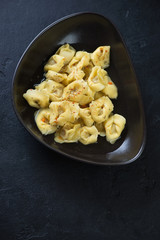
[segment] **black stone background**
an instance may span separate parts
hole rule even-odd
[[[155,0],[150,1],[144,0],[120,0],[101,0],[97,1],[85,0],[76,1],[70,0],[45,1],[17,0],[0,1],[0,134],[0,240],[101,240],[105,239],[112,240],[155,240],[160,239],[160,150],[159,146],[160,130],[160,29],[160,2]],[[45,27],[56,20],[69,14],[82,11],[87,11],[100,13],[109,18],[115,23],[127,44],[140,84],[147,122],[147,138],[146,147],[140,159],[129,165],[117,167],[109,167],[89,165],[71,160],[53,152],[40,144],[24,129],[18,120],[12,108],[11,91],[12,77],[17,63],[23,52],[33,38]]]

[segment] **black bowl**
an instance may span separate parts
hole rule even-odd
[[[26,129],[39,141],[46,146],[55,151],[71,158],[85,162],[106,165],[117,165],[129,163],[137,159],[141,154],[144,148],[146,132],[145,127],[145,120],[141,97],[139,88],[134,69],[129,56],[125,45],[119,33],[111,21],[100,15],[93,13],[80,13],[68,16],[55,22],[43,30],[31,43],[27,48],[20,60],[14,74],[13,83],[13,103],[15,111],[19,119]],[[43,66],[47,59],[64,43],[69,43],[77,50],[85,50],[92,53],[98,46],[105,45],[111,45],[111,61],[110,66],[107,70],[112,79],[118,87],[119,93],[118,99],[113,101],[114,107],[114,113],[122,114],[126,119],[127,123],[121,137],[116,143],[112,145],[105,140],[106,139],[99,136],[98,143],[85,146],[80,143],[64,144],[59,144],[54,141],[53,135],[43,136],[38,129],[34,121],[34,111],[37,109],[30,107],[23,97],[23,93],[28,89],[33,87],[33,85],[39,83],[43,76]]]

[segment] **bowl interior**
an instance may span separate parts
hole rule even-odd
[[[21,59],[16,69],[13,81],[13,97],[14,107],[19,119],[29,132],[37,139],[48,147],[56,151],[72,158],[92,163],[110,165],[123,164],[128,163],[138,158],[143,149],[145,140],[145,126],[144,113],[141,100],[140,92],[133,67],[125,46],[119,33],[111,22],[102,16],[96,14],[86,13],[81,14],[76,14],[56,22],[52,24],[40,33],[33,41],[26,50]],[[43,66],[50,56],[53,55],[60,46],[65,43],[69,43],[77,50],[85,50],[92,53],[98,46],[105,45],[111,45],[111,59],[110,66],[107,70],[112,80],[114,81],[118,88],[119,95],[117,100],[113,100],[114,108],[114,113],[122,114],[126,119],[127,123],[121,137],[113,146],[104,139],[106,138],[98,137],[98,143],[85,146],[80,143],[64,144],[59,144],[54,141],[54,135],[43,136],[39,131],[34,121],[34,113],[36,109],[30,107],[23,97],[23,93],[34,85],[40,82],[43,77]]]

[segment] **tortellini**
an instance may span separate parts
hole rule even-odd
[[[55,135],[55,136],[54,140],[59,143],[70,143],[77,142],[79,140],[80,136],[80,129],[81,125],[79,124],[74,124],[67,122],[63,127],[59,128]]]
[[[103,68],[107,68],[109,66],[110,62],[110,46],[102,46],[98,47],[91,55],[91,58],[93,63],[95,66],[99,66]]]
[[[38,108],[45,108],[49,106],[49,96],[48,96],[46,91],[42,89],[42,90],[39,91],[35,89],[30,89],[28,90],[27,91],[27,92],[23,94],[23,96],[27,101],[30,106],[40,109]]]
[[[51,80],[46,79],[46,80],[41,83],[35,87],[38,90],[43,90],[43,91],[45,90],[49,97],[49,100],[52,101],[60,101],[63,93],[64,86],[61,84]]]
[[[120,137],[121,133],[122,132],[124,128],[126,123],[126,119],[122,116],[118,114],[115,114],[113,115],[109,118],[108,119],[104,124],[106,132],[106,137],[107,141],[111,143],[111,144],[115,143],[116,140]]]
[[[104,137],[105,135],[107,141],[112,144],[118,140],[126,124],[126,120],[123,116],[113,113],[114,107],[111,99],[117,99],[118,95],[118,88],[109,76],[105,68],[109,66],[110,62],[110,46],[99,46],[92,54],[85,51],[76,51],[73,47],[68,44],[64,44],[49,58],[44,67],[44,73],[45,79],[40,83],[35,85],[35,89],[29,89],[23,96],[30,106],[38,109],[35,113],[35,121],[38,129],[43,135],[54,134],[53,140],[58,143],[69,143],[80,142],[85,145],[96,143],[99,136]]]
[[[113,110],[114,107],[111,101],[107,96],[104,96],[96,100],[91,102],[90,105],[90,107],[91,115],[94,121],[98,123],[104,122],[108,118],[110,114]]]
[[[108,96],[108,97],[112,99],[116,99],[118,96],[118,90],[116,86],[110,78],[109,79],[107,86],[102,90],[102,94],[103,93]]]
[[[88,84],[93,91],[97,92],[102,90],[107,86],[108,82],[107,72],[105,70],[98,66],[96,66],[92,68],[92,71],[88,79]]]
[[[91,113],[89,108],[80,108],[80,110],[79,114],[81,118],[84,122],[85,125],[89,127],[93,125],[94,121],[92,118]]]
[[[93,93],[89,88],[87,84],[88,83],[83,80],[81,79],[82,80],[78,80],[74,81],[71,83],[66,87],[65,88],[63,94],[63,98],[70,101],[77,102],[81,105],[83,105],[89,103],[93,98]]]
[[[87,66],[88,64],[89,66],[90,60],[90,54],[88,52],[82,51],[78,51],[75,56],[69,64],[68,67],[69,71],[71,72],[75,67],[79,69],[83,69],[82,68]]]
[[[50,70],[46,73],[45,77],[48,79],[53,80],[59,83],[60,82],[65,81],[67,79],[67,75],[65,74],[55,72],[55,71]]]
[[[98,135],[98,131],[96,127],[94,126],[89,127],[85,126],[81,128],[80,131],[80,137],[79,141],[85,145],[86,145],[97,142]]]
[[[65,58],[64,63],[65,65],[69,63],[75,54],[76,50],[75,52],[75,49],[68,44],[64,44],[66,45],[62,45],[57,51],[56,54]]]
[[[65,63],[65,58],[63,56],[57,55],[56,54],[52,56],[51,57],[47,63],[44,67],[45,72],[46,71],[51,70],[57,72],[59,72],[64,65]]]
[[[73,103],[69,101],[62,101],[58,102],[52,102],[49,107],[51,110],[50,123],[53,125],[57,125],[62,126],[66,123],[69,122],[74,123],[79,117],[79,104],[77,103]]]
[[[74,68],[72,72],[69,74],[67,78],[63,80],[63,84],[66,86],[72,82],[76,80],[82,80],[85,74],[82,70],[78,68]]]
[[[106,132],[104,126],[104,122],[100,123],[95,122],[95,127],[97,128],[99,135],[103,137],[106,136]]]
[[[52,134],[57,130],[57,126],[54,126],[50,124],[50,118],[51,110],[47,108],[45,109],[41,109],[35,112],[35,121],[38,128],[41,132],[41,133],[45,135]]]

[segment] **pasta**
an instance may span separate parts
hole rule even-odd
[[[113,106],[114,107],[111,101],[107,96],[104,96],[96,100],[91,102],[90,105],[90,107],[91,115],[94,121],[98,123],[104,122],[108,118],[110,114],[113,110]]]
[[[93,63],[95,66],[99,66],[103,68],[107,68],[109,66],[110,62],[110,46],[101,46],[97,48],[91,55],[91,59]]]
[[[65,58],[62,56],[56,55],[56,54],[52,56],[51,57],[45,66],[44,65],[44,70],[46,71],[51,70],[57,72],[59,72],[64,65],[65,63]]]
[[[103,137],[106,136],[106,132],[104,127],[104,123],[103,122],[101,123],[96,123],[95,121],[95,127],[97,128],[99,135]]]
[[[77,67],[75,68],[79,69],[83,69],[82,68],[87,66],[88,64],[89,66],[90,58],[90,54],[88,52],[82,51],[78,51],[75,56],[69,64],[69,70],[70,72],[74,69],[73,68]]]
[[[59,83],[60,82],[65,81],[67,79],[67,75],[62,73],[58,73],[54,71],[50,70],[45,74],[46,79],[48,79],[53,80]]]
[[[65,65],[69,63],[75,54],[76,50],[75,52],[75,49],[68,44],[64,44],[66,45],[62,45],[57,51],[56,54],[65,58],[64,63]]]
[[[90,75],[88,79],[88,84],[93,91],[98,92],[105,88],[106,87],[108,83],[107,72],[105,70],[98,66],[94,66],[96,67],[93,67]]]
[[[23,96],[27,101],[30,106],[40,109],[38,108],[45,108],[49,106],[49,96],[48,96],[46,91],[42,89],[42,90],[39,91],[35,89],[30,89],[28,90],[27,91],[27,92],[23,94]]]
[[[69,74],[67,78],[63,80],[63,84],[66,86],[70,83],[76,80],[80,80],[83,79],[83,78],[85,74],[83,71],[77,68],[74,68],[72,72]]]
[[[69,101],[63,101],[59,102],[52,102],[49,107],[51,110],[50,123],[53,125],[57,125],[62,126],[66,123],[68,122],[73,123],[79,118],[79,107],[78,103],[73,103]]]
[[[41,109],[35,112],[35,121],[38,128],[41,132],[42,134],[46,135],[54,133],[57,129],[57,126],[54,126],[50,124],[50,113],[51,113],[50,109],[46,108],[47,109]]]
[[[90,109],[88,108],[80,108],[80,110],[79,114],[81,118],[86,126],[91,127],[93,125],[94,121],[91,115]]]
[[[123,131],[126,121],[126,119],[122,116],[118,114],[115,114],[113,115],[105,122],[104,127],[105,125],[106,134],[107,142],[108,140],[111,144],[115,143],[115,142],[120,136],[122,131]]]
[[[108,77],[109,78],[107,86],[102,90],[102,94],[103,93],[108,96],[108,97],[112,99],[116,99],[118,96],[118,91],[116,86],[112,80]]]
[[[91,53],[84,51],[76,51],[73,47],[68,44],[64,44],[58,48],[54,55],[51,56],[44,66],[44,73],[45,79],[40,83],[36,85],[34,89],[28,89],[23,95],[23,96],[30,106],[38,109],[35,113],[35,121],[38,129],[43,135],[54,134],[54,141],[61,144],[64,143],[69,143],[80,142],[85,145],[96,143],[99,137],[97,136],[106,137],[106,141],[112,144],[116,142],[120,137],[126,123],[126,119],[121,115],[113,113],[114,107],[111,99],[117,99],[118,95],[118,88],[112,80],[105,69],[110,65],[110,46],[101,46]]]
[[[41,83],[35,87],[37,91],[38,90],[42,90],[44,91],[45,89],[46,93],[47,94],[48,94],[50,102],[51,101],[60,101],[63,93],[64,86],[61,84],[51,80],[46,79],[46,80]]]
[[[89,88],[87,84],[88,83],[83,80],[82,79],[80,80],[76,80],[69,84],[69,85],[65,87],[63,94],[63,98],[70,101],[77,102],[81,105],[83,105],[89,103],[93,98],[93,93]]]
[[[79,141],[85,145],[86,145],[97,142],[98,135],[98,131],[96,127],[94,126],[89,127],[85,126],[81,128],[80,131],[80,137]]]
[[[70,143],[77,142],[79,140],[80,136],[80,124],[73,124],[68,122],[56,132],[54,140],[59,143]]]

